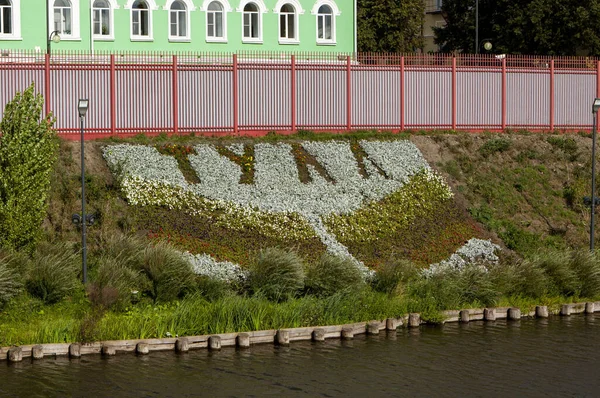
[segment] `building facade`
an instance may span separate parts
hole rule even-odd
[[[442,0],[425,0],[425,15],[423,29],[424,46],[423,50],[425,53],[438,52],[440,48],[434,41],[435,37],[433,27],[443,27],[446,23],[441,12]]]
[[[356,52],[356,0],[0,0],[0,49],[4,51],[18,50],[46,52],[47,48],[63,51],[92,51],[123,52],[127,51],[214,52],[274,51],[291,52]]]

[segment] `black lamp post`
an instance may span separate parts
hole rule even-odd
[[[51,53],[51,42],[55,43],[55,44],[59,43],[61,39],[60,36],[60,32],[56,30],[50,32],[50,13],[49,6],[50,0],[46,0],[46,23],[47,27],[46,31],[47,35],[48,35],[46,39],[47,43],[47,54],[50,55]]]
[[[595,193],[595,158],[596,140],[597,118],[597,114],[600,107],[600,98],[595,98],[592,107],[593,120],[592,137],[592,172],[591,195],[590,201],[591,209],[590,238],[590,251],[594,252],[594,221],[596,200]]]
[[[78,104],[78,112],[80,120],[81,142],[81,200],[82,210],[80,222],[81,223],[82,239],[82,263],[83,283],[85,284],[87,281],[86,235],[86,225],[89,221],[91,224],[92,217],[88,217],[85,212],[85,175],[84,152],[84,121],[86,113],[88,109],[89,101],[88,99],[79,99]]]

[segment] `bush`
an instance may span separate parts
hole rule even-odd
[[[199,294],[204,298],[210,302],[218,300],[226,296],[232,292],[232,288],[228,282],[212,278],[205,276],[197,276],[197,289]]]
[[[503,152],[509,149],[511,145],[511,141],[504,138],[494,138],[487,141],[480,147],[479,152],[483,157],[487,157],[497,152]]]
[[[13,297],[20,293],[23,286],[20,280],[20,278],[17,272],[9,267],[5,259],[0,258],[0,308]]]
[[[80,265],[81,265],[80,258],[77,254],[73,253],[72,248],[65,244],[53,245],[45,244],[40,246],[33,255],[26,280],[25,285],[30,294],[41,299],[46,303],[54,303],[74,292],[81,286],[78,277]]]
[[[57,155],[58,143],[55,133],[52,129],[53,120],[50,115],[40,120],[44,101],[43,96],[34,94],[34,86],[32,85],[22,93],[17,93],[14,99],[6,105],[0,128],[0,247],[12,250],[24,248],[31,250],[40,237],[42,230],[41,225],[46,213],[46,201],[49,192],[51,171]]]
[[[418,278],[420,268],[415,264],[409,260],[403,259],[396,259],[384,263],[378,268],[372,283],[373,288],[378,291],[390,294],[397,293],[398,295],[402,293],[407,283]]]
[[[183,257],[181,253],[163,242],[159,242],[153,246],[148,246],[143,253],[143,261],[141,271],[150,281],[150,288],[146,291],[154,301],[166,302],[182,297],[187,293],[196,290],[196,276],[193,271],[190,263]]]
[[[309,293],[321,296],[329,296],[338,292],[361,289],[365,284],[363,276],[357,265],[348,258],[344,258],[327,253],[324,253],[321,257],[315,264],[307,267],[305,284],[306,290]]]
[[[524,260],[508,263],[503,263],[490,267],[490,275],[495,286],[500,292],[506,296],[519,296],[537,299],[541,298],[547,295],[551,282],[549,278],[537,262],[529,260]]]
[[[579,290],[578,287],[579,284],[577,275],[573,270],[570,263],[571,261],[569,251],[562,251],[552,250],[537,253],[532,257],[531,261],[544,270],[550,281],[549,294],[554,295],[559,295],[572,296],[577,294]]]
[[[149,289],[150,285],[150,281],[137,270],[131,268],[131,264],[126,261],[128,259],[121,257],[109,257],[105,256],[100,259],[95,280],[88,287],[88,296],[90,300],[95,306],[103,308],[117,307],[122,308],[130,304],[132,296],[132,291],[136,291],[140,292]]]
[[[597,297],[600,293],[600,262],[597,253],[592,253],[585,249],[581,249],[579,250],[575,250],[570,253],[570,267],[577,277],[578,282],[576,295],[579,296],[589,298]]]
[[[276,248],[268,248],[260,252],[257,259],[251,266],[248,282],[250,290],[255,294],[263,295],[270,300],[279,301],[283,301],[293,297],[304,287],[304,273],[303,261],[297,254]]]

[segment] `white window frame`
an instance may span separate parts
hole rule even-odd
[[[135,10],[132,8],[134,3],[138,0],[128,0],[126,5],[124,8],[130,10],[129,24],[130,30],[130,41],[153,41],[153,11],[159,9],[154,0],[144,0],[148,6],[148,35],[133,35],[133,14]]]
[[[263,44],[263,18],[262,14],[266,13],[267,9],[264,4],[263,0],[245,0],[241,1],[237,10],[239,12],[242,14],[241,23],[241,27],[242,43]],[[244,37],[244,10],[245,6],[250,3],[252,3],[256,5],[258,9],[258,24],[259,26],[258,31],[258,37],[254,38],[250,37]]]
[[[230,5],[227,0],[205,0],[200,10],[205,12],[205,32],[206,42],[218,42],[225,43],[228,41],[227,28],[227,14],[233,11]],[[209,36],[208,27],[208,13],[209,15],[208,6],[214,1],[220,4],[223,8],[222,15],[222,23],[223,37]]]
[[[115,28],[114,21],[114,10],[119,8],[119,7],[115,0],[105,0],[109,5],[109,35],[99,34],[93,33],[93,37],[95,41],[114,41],[114,32]],[[99,8],[95,8],[93,5],[96,0],[92,0],[92,9],[93,7],[92,14],[94,19],[95,15],[95,10],[104,10]],[[93,18],[92,23],[95,24],[94,20]],[[91,31],[94,32],[94,26]]]
[[[186,36],[171,36],[171,7],[177,0],[168,0],[162,9],[168,12],[168,37],[170,42],[191,42],[191,17],[190,12],[197,10],[191,0],[179,0],[179,1],[183,3],[185,7],[186,32]]]
[[[20,15],[20,0],[9,0],[11,11],[11,25],[12,29],[11,33],[6,34],[0,32],[0,40],[22,40],[21,34]],[[0,18],[2,18],[1,14]]]
[[[331,0],[318,0],[314,5],[311,11],[311,14],[315,15],[316,19],[315,32],[316,41],[317,45],[337,45],[336,39],[337,27],[336,19],[341,13],[338,8],[336,3]],[[318,24],[320,16],[318,12],[319,8],[324,5],[326,5],[330,7],[332,11],[332,38],[330,39],[319,38],[318,33]]]
[[[276,4],[273,12],[277,14],[278,22],[278,36],[279,44],[299,44],[300,42],[299,19],[299,15],[301,15],[305,12],[302,8],[299,2],[295,0],[279,0]],[[290,4],[294,9],[294,38],[291,39],[287,38],[283,38],[280,36],[281,30],[281,8],[286,4]]]
[[[80,13],[79,0],[68,0],[71,5],[71,34],[59,33],[61,41],[81,41],[80,32]],[[47,0],[49,9],[50,11],[48,17],[48,25],[50,30],[48,32],[48,38],[54,30],[54,0]]]

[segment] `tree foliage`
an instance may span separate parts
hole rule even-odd
[[[47,198],[50,186],[50,177],[53,165],[57,155],[58,141],[51,127],[54,121],[51,116],[41,117],[44,100],[41,95],[35,95],[33,84],[22,93],[17,93],[14,99],[6,105],[3,118],[0,124],[0,192],[0,247],[10,250],[31,249],[41,235],[41,225],[45,215]]]
[[[493,53],[556,55],[576,55],[583,54],[600,55],[600,27],[597,23],[600,17],[600,0],[526,0],[517,2],[509,0],[479,0],[479,46],[484,39],[490,39],[494,46]],[[476,0],[447,0],[442,3],[442,11],[447,23],[446,27],[434,28],[436,36],[435,42],[441,46],[444,52],[459,51],[469,53],[475,52],[475,8]]]
[[[421,32],[424,14],[424,2],[420,0],[358,0],[357,22],[358,26],[358,50],[362,52],[412,52],[422,47],[423,43]]]

